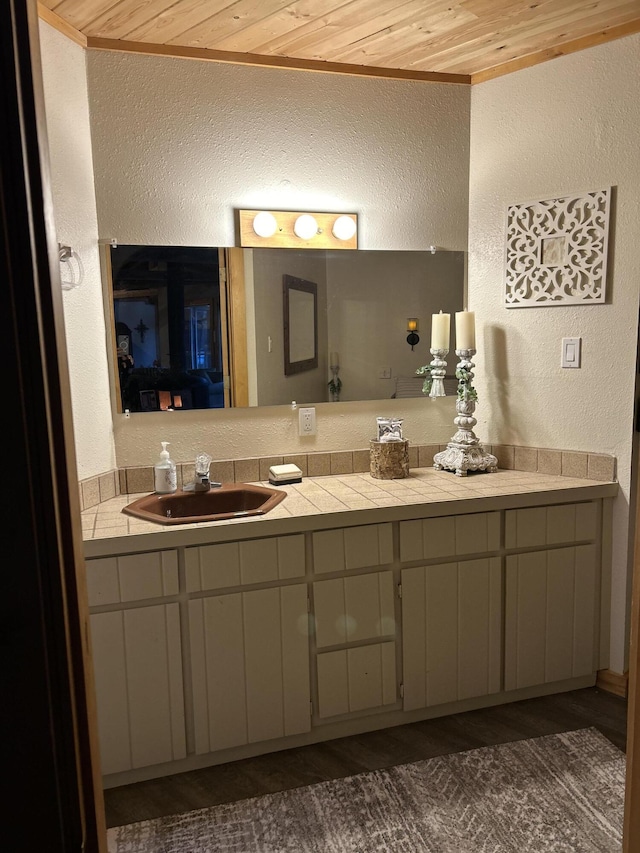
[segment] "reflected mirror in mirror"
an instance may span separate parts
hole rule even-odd
[[[260,406],[335,401],[376,400],[395,397],[422,397],[422,379],[414,374],[417,368],[430,362],[431,315],[441,310],[452,315],[464,307],[465,253],[441,251],[322,251],[310,250],[117,246],[111,249],[114,359],[120,368],[114,372],[120,406],[133,412],[240,406]],[[447,369],[447,393],[455,393],[454,331]],[[407,342],[407,318],[418,318],[420,341],[412,348]],[[312,290],[288,286],[287,282],[306,282]],[[340,379],[340,393],[331,394],[333,379]],[[291,370],[292,365],[305,365],[301,370]]]
[[[287,275],[283,275],[283,322],[284,344],[284,372],[286,376],[317,369],[318,363],[317,283]]]

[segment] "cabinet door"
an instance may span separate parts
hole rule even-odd
[[[596,671],[595,647],[597,619],[596,606],[597,561],[595,545],[586,545],[508,556],[506,564],[505,663],[505,689],[509,690],[562,680],[589,674]]]
[[[203,598],[189,601],[191,659],[194,702],[196,753],[202,754],[212,751],[310,731],[310,699],[307,589],[304,583],[277,588]]]
[[[186,757],[185,725],[179,610],[177,604],[167,604],[91,615],[91,624],[102,770],[105,775]]]
[[[501,663],[501,575],[499,558],[491,558],[407,569],[402,571],[402,601],[404,710],[411,710],[499,692]]]

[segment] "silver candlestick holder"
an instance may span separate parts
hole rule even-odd
[[[458,382],[456,406],[457,415],[454,422],[458,428],[445,450],[434,455],[434,470],[453,470],[458,477],[466,476],[469,471],[485,471],[491,473],[497,471],[497,458],[485,450],[473,431],[477,421],[473,415],[477,400],[477,393],[472,384],[474,364],[471,360],[476,353],[476,349],[456,349],[455,352],[459,359],[456,375]]]
[[[448,349],[434,349],[430,349],[433,359],[429,366],[430,370],[431,387],[428,396],[433,398],[446,396],[444,385],[444,379],[446,372],[446,357],[449,351]]]

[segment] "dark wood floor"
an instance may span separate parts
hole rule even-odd
[[[115,826],[243,799],[459,751],[593,726],[621,749],[625,748],[626,726],[626,701],[594,687],[430,720],[275,753],[228,764],[107,790],[105,800],[108,826]]]

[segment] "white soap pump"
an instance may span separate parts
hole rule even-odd
[[[162,448],[159,462],[154,466],[155,484],[155,492],[159,494],[169,494],[177,491],[177,483],[176,464],[170,459],[170,455],[167,449],[169,442],[161,442]]]

